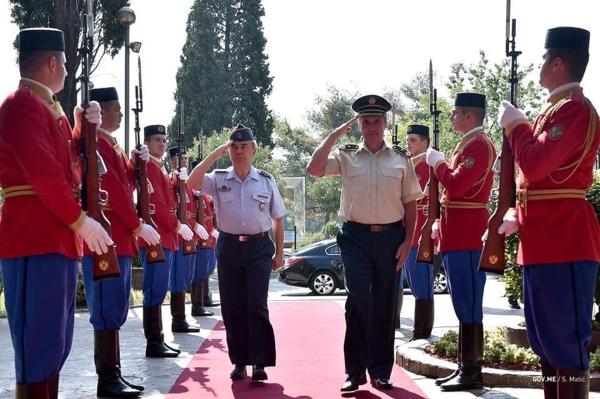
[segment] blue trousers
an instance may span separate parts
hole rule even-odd
[[[396,252],[399,246],[404,240],[405,233],[404,226],[400,224],[396,227],[382,232],[371,232],[344,222],[337,239],[344,265],[348,295],[345,306],[346,330],[344,345],[345,368],[348,375],[364,374],[366,369],[372,378],[389,378],[394,364],[394,321],[397,304],[398,280],[400,273],[396,272]]]
[[[179,243],[179,250],[173,254],[173,263],[171,268],[170,277],[169,289],[171,293],[180,293],[184,292],[191,282],[193,277],[196,260],[196,254],[184,255],[183,252],[183,243]]]
[[[598,263],[586,261],[568,263],[531,265],[523,268],[523,284],[524,310],[529,341],[532,348],[542,361],[558,369],[589,369],[589,356],[587,348],[591,338],[591,322]]]
[[[195,262],[195,269],[193,275],[193,279],[192,283],[195,284],[200,283],[206,280],[210,277],[214,271],[216,266],[216,253],[215,249],[209,248],[202,248],[198,247]]]
[[[272,257],[275,251],[274,243],[268,237],[250,240],[246,242],[240,242],[222,235],[217,242],[217,255],[219,263],[218,272],[222,314],[225,327],[229,357],[232,363],[244,365],[259,364],[266,367],[275,365],[276,359],[276,351],[274,333],[270,322],[267,301],[269,283],[272,266]]]
[[[141,257],[144,272],[143,281],[143,306],[151,306],[162,305],[166,295],[169,285],[169,276],[173,261],[174,251],[163,248],[165,256],[165,261],[149,264],[146,261],[146,250],[142,247],[140,250],[140,259]]]
[[[5,302],[12,341],[15,354],[15,363],[16,379],[18,384],[27,384],[48,381],[60,371],[70,352],[73,335],[75,302],[77,278],[77,260],[67,258],[58,254],[42,255],[1,260],[5,297]]]
[[[129,303],[131,287],[131,274],[132,256],[118,256],[118,261],[121,272],[121,276],[93,281],[93,256],[84,256],[82,262],[86,299],[90,313],[90,322],[96,331],[114,330],[119,329],[126,321],[129,308]]]
[[[478,265],[481,254],[481,250],[473,251],[459,251],[442,253],[442,262],[445,268],[449,286],[451,298],[456,315],[460,322],[466,324],[481,324],[483,317],[483,308],[482,303],[486,277],[485,272],[478,271]]]
[[[417,299],[432,300],[434,295],[433,288],[433,265],[422,263],[416,263],[417,251],[417,247],[412,247],[403,269],[406,274],[413,296]],[[403,289],[403,283],[401,278],[400,281],[400,288]]]

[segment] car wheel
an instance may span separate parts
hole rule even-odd
[[[433,289],[435,294],[443,294],[448,292],[448,283],[446,275],[440,269],[435,276],[434,280]]]
[[[309,282],[309,287],[314,294],[319,295],[330,295],[334,293],[337,287],[337,280],[331,272],[325,271],[317,271],[312,277]]]

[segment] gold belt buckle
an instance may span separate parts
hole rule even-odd
[[[370,231],[373,232],[382,232],[384,229],[382,225],[376,224],[378,225],[370,225]]]
[[[241,242],[247,242],[249,240],[249,236],[245,235],[239,235],[238,237],[238,241]]]

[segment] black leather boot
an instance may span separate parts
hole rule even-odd
[[[138,397],[141,393],[141,391],[130,387],[121,380],[121,374],[118,365],[117,357],[118,351],[115,345],[115,330],[108,330],[104,331],[94,331],[94,358],[96,369],[98,375],[97,392],[97,397],[120,398],[129,398]]]
[[[200,328],[189,325],[186,320],[185,309],[185,291],[180,293],[171,293],[171,300],[170,305],[172,317],[172,332],[176,333],[180,333],[199,332]]]
[[[145,336],[147,340],[146,353],[146,357],[162,358],[169,357],[177,357],[180,352],[169,347],[164,343],[164,337],[162,331],[161,309],[159,304],[155,306],[147,306],[143,308],[143,325]]]
[[[461,367],[457,376],[439,386],[445,391],[459,391],[477,389],[483,388],[481,369],[481,361],[483,357],[483,324],[462,324],[461,339]]]
[[[415,304],[414,325],[413,336],[411,340],[422,339],[426,339],[430,337],[433,326],[434,316],[434,301],[432,300],[416,299]]]
[[[444,383],[452,379],[458,375],[461,367],[461,338],[462,324],[459,324],[458,338],[457,347],[458,345],[457,352],[457,356],[456,360],[457,364],[457,369],[447,376],[445,377],[439,378],[435,380],[435,384],[439,386]]]
[[[213,307],[220,306],[220,303],[212,300],[212,296],[209,289],[209,281],[207,278],[203,283],[203,305],[206,307]]]
[[[590,375],[589,369],[557,369],[557,385],[558,399],[588,399],[589,395]]]
[[[134,384],[126,380],[123,376],[121,371],[122,369],[121,365],[120,348],[120,343],[119,330],[115,330],[116,334],[115,335],[115,344],[117,352],[117,365],[120,372],[120,377],[121,381],[130,387],[136,390],[140,391],[144,391],[144,386]]]
[[[45,382],[22,384],[16,384],[15,399],[49,399],[49,381],[43,381]]]
[[[542,370],[544,397],[544,399],[558,399],[557,382],[557,370],[551,366],[547,363],[541,362]]]
[[[191,312],[192,316],[213,316],[214,313],[206,310],[203,306],[204,294],[204,282],[202,282],[197,284],[193,284],[191,289],[192,305],[192,310]]]

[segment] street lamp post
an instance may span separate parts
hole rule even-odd
[[[120,23],[124,25],[125,29],[125,89],[124,110],[125,108],[124,117],[124,130],[125,152],[129,154],[129,115],[130,111],[129,104],[129,75],[130,69],[129,65],[130,49],[130,26],[136,21],[136,16],[133,10],[129,7],[124,6],[118,12],[118,19]]]

